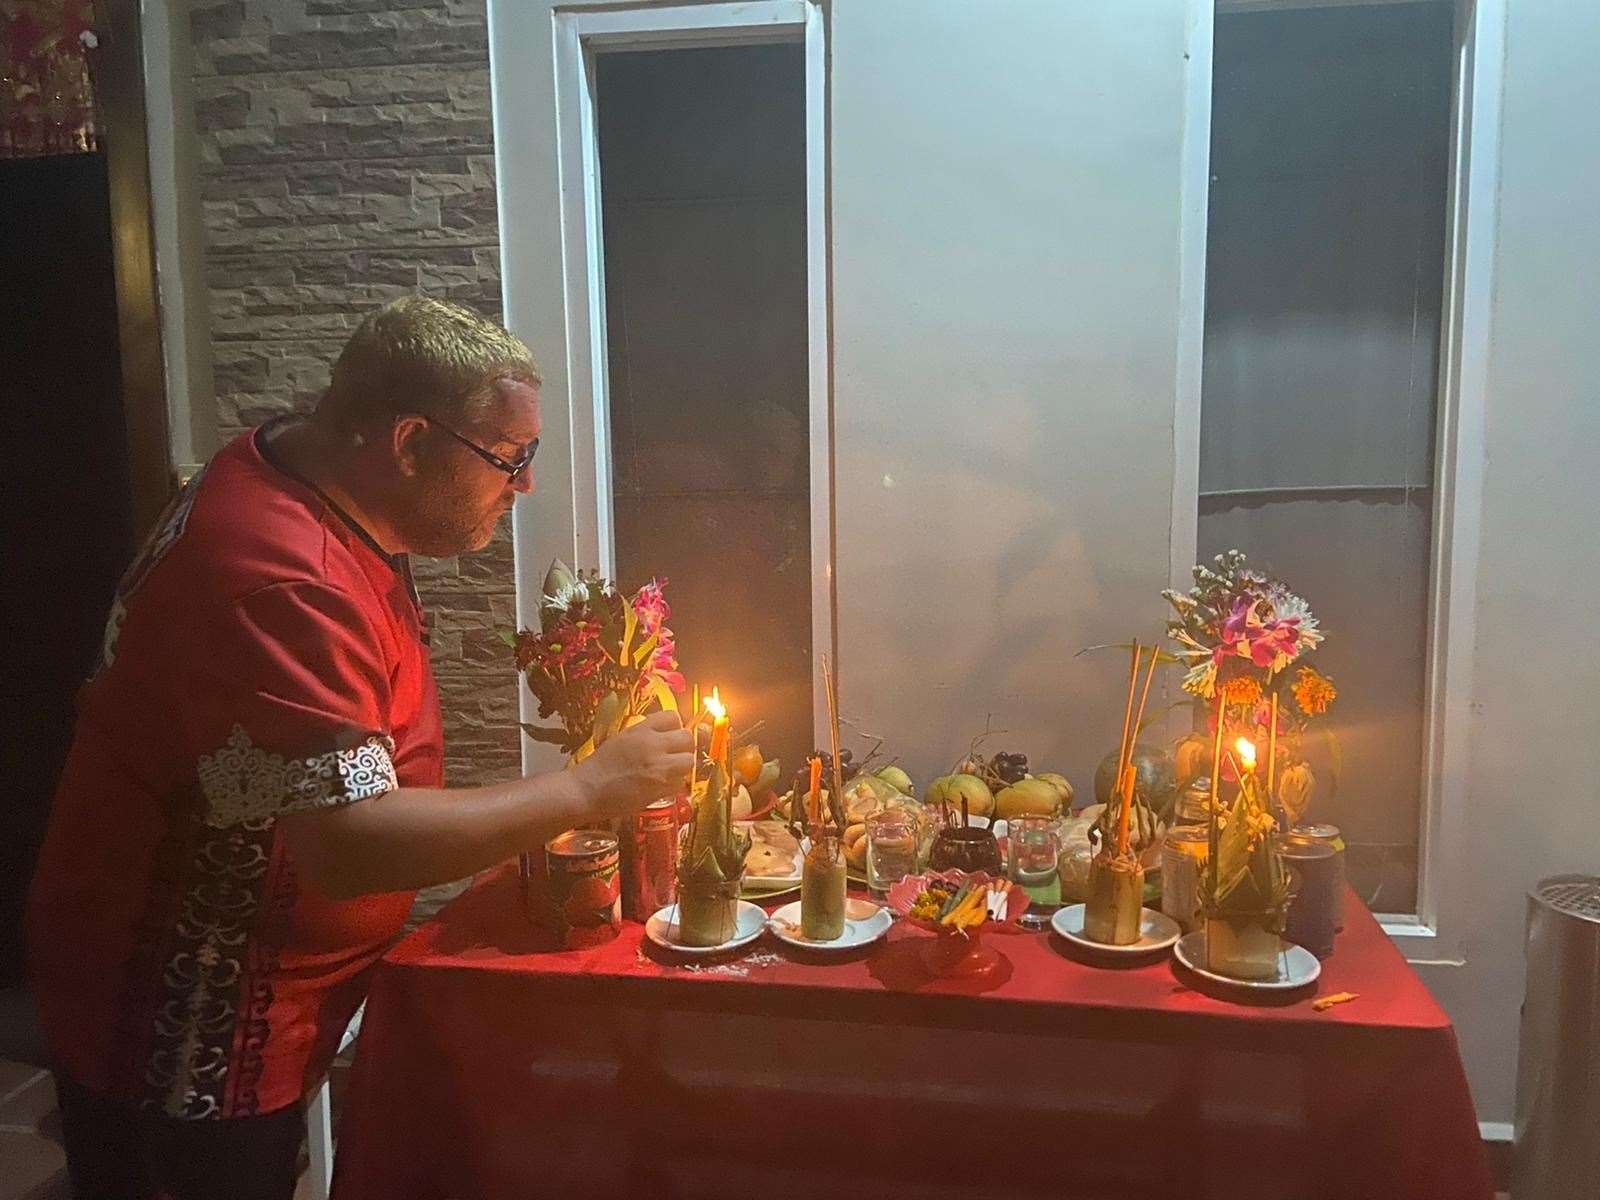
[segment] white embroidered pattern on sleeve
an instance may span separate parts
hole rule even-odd
[[[349,803],[391,791],[399,785],[392,759],[394,740],[384,735],[371,735],[353,748],[333,750],[310,758],[285,758],[256,746],[242,727],[236,724],[225,745],[212,754],[200,756],[197,773],[206,802],[205,825],[221,829],[248,821]]]

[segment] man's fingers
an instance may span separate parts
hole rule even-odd
[[[661,765],[661,776],[670,779],[675,779],[687,775],[692,767],[693,757],[690,753],[664,755]]]
[[[665,710],[658,710],[646,715],[644,722],[645,727],[655,730],[662,731],[677,729],[682,730],[682,720],[676,712]]]
[[[680,728],[664,732],[661,736],[660,745],[664,753],[692,757],[693,741],[691,736],[687,730]]]

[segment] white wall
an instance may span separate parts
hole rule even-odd
[[[830,28],[832,231],[838,626],[841,708],[867,730],[892,735],[891,745],[921,779],[947,769],[990,714],[1008,733],[988,745],[1028,750],[1036,768],[1055,767],[1089,788],[1096,759],[1116,743],[1127,659],[1115,654],[1074,660],[1076,650],[1098,643],[1160,636],[1169,561],[1179,309],[1180,180],[1184,122],[1185,0],[1139,4],[1137,20],[1119,5],[1013,0],[999,7],[954,0],[836,0]]]
[[[1600,229],[1594,218],[1600,191],[1600,7],[1561,0],[1516,0],[1508,5],[1500,164],[1499,220],[1490,333],[1484,488],[1477,606],[1470,800],[1466,820],[1468,886],[1461,888],[1464,966],[1422,968],[1424,976],[1454,1018],[1483,1121],[1509,1121],[1512,1117],[1519,1009],[1524,985],[1523,937],[1524,893],[1541,877],[1563,871],[1600,872],[1600,645],[1593,628],[1600,590],[1600,547],[1593,516],[1600,507],[1600,274]]]
[[[1174,415],[1195,433],[1178,395],[1184,128],[1186,29],[1201,0],[1148,0],[1137,8],[1059,0],[834,0],[830,7],[831,233],[839,644],[843,708],[866,729],[887,733],[916,774],[944,768],[990,711],[1014,743],[1087,785],[1095,757],[1115,740],[1120,670],[1115,659],[1073,660],[1079,646],[1159,631],[1173,545],[1195,535],[1172,529],[1175,461],[1194,472],[1193,446],[1174,445]],[[1523,893],[1538,877],[1564,869],[1600,869],[1600,746],[1595,720],[1600,648],[1588,625],[1600,587],[1600,543],[1589,527],[1600,504],[1600,378],[1591,348],[1600,334],[1600,229],[1592,219],[1600,183],[1600,8],[1554,0],[1515,0],[1509,18],[1474,674],[1476,715],[1465,858],[1452,882],[1448,964],[1418,966],[1454,1018],[1483,1120],[1510,1120],[1521,986]],[[567,378],[549,2],[494,6],[497,111],[517,114],[497,130],[508,323],[530,341],[546,373],[547,443],[565,445]],[[535,590],[548,557],[574,545],[571,464],[541,459],[541,494],[517,512],[522,587]]]

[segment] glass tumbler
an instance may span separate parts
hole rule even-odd
[[[870,815],[866,820],[867,860],[867,880],[872,892],[882,894],[901,879],[917,870],[919,830],[915,814],[899,806],[891,806]]]

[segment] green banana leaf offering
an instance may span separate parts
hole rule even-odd
[[[731,817],[732,789],[723,765],[713,764],[704,788],[694,799],[692,816],[683,833],[678,866],[678,911],[679,939],[687,946],[706,947],[719,945],[731,939],[735,930],[737,905],[746,856],[750,848],[750,834],[735,827]]]

